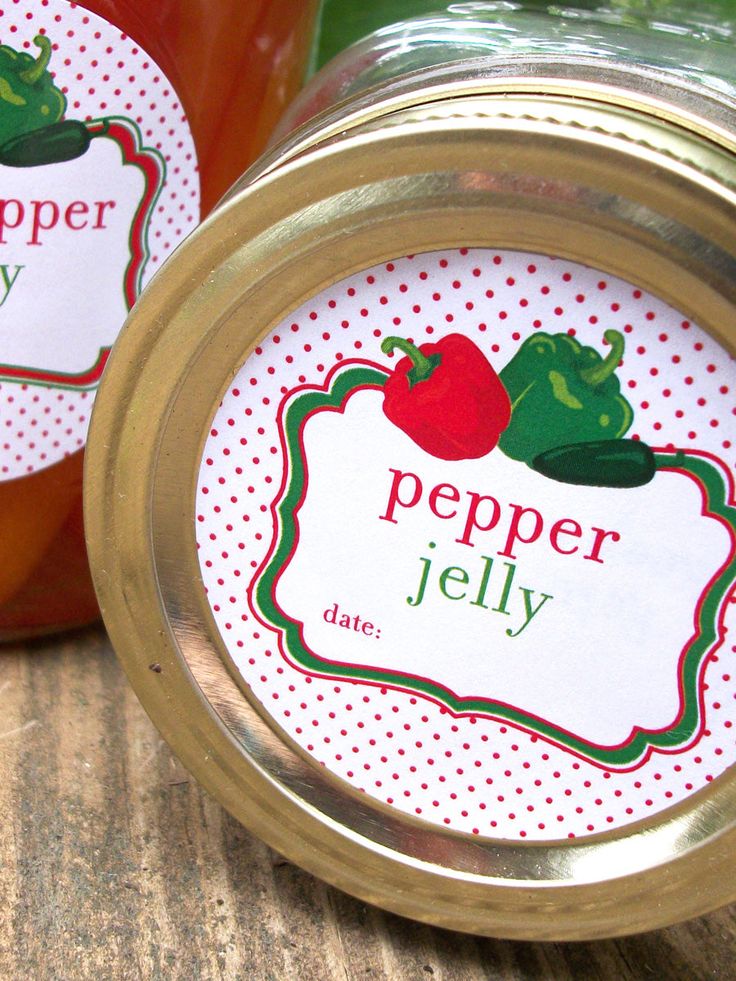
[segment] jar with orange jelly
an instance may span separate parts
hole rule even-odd
[[[1,0],[0,5],[0,523],[0,641],[89,622],[98,615],[84,548],[81,509],[82,460],[90,411],[110,346],[139,292],[158,267],[264,145],[285,104],[301,83],[318,0],[170,0],[152,5],[138,0],[89,0],[81,5],[61,0]]]

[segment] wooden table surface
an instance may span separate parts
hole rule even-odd
[[[133,695],[102,631],[96,628],[59,639],[4,649],[0,660],[0,980],[55,979],[227,979],[308,981],[399,980],[474,981],[497,979],[736,979],[736,906],[670,929],[608,942],[539,944],[481,939],[423,926],[374,909],[325,885],[276,856],[235,821],[191,779],[160,738]]]

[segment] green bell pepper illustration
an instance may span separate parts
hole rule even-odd
[[[26,52],[18,52],[8,46],[0,46],[0,145],[22,135],[56,123],[62,119],[66,106],[66,98],[62,91],[55,86],[52,76],[48,69],[52,48],[50,38],[38,34],[34,39],[34,44],[40,49],[37,58]]]
[[[584,346],[568,334],[536,333],[527,339],[500,375],[512,403],[511,421],[497,444],[508,457],[531,465],[540,454],[558,447],[592,441],[618,439],[627,431],[633,419],[633,411],[623,396],[615,372],[624,350],[624,336],[616,330],[606,330],[604,337],[612,347],[605,359],[593,348]]]

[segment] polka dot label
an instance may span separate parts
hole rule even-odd
[[[736,510],[733,499],[734,375],[732,359],[708,334],[660,300],[617,278],[565,260],[521,252],[462,249],[394,259],[334,284],[283,321],[242,366],[214,416],[203,453],[196,500],[197,543],[203,582],[221,636],[248,689],[307,756],[358,790],[421,820],[466,833],[516,840],[547,840],[591,835],[655,815],[706,786],[734,762],[736,701],[733,585],[736,578]]]
[[[199,185],[196,156],[189,127],[174,87],[144,50],[107,21],[66,0],[16,0],[0,4],[3,98],[0,102],[0,170],[4,184],[0,201],[0,481],[26,476],[54,463],[84,447],[94,396],[111,346],[139,292],[174,247],[195,225],[199,216]]]

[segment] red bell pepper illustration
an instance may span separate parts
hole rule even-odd
[[[380,350],[389,355],[396,349],[405,354],[385,383],[384,413],[392,423],[402,430],[422,449],[440,459],[451,460],[480,458],[494,448],[510,420],[511,409],[509,397],[496,373],[480,349],[468,338],[460,334],[450,334],[436,342],[417,346],[402,338],[391,336],[384,339]]]

